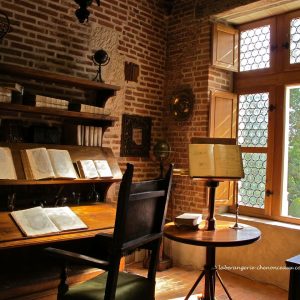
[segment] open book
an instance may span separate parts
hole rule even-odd
[[[88,226],[68,207],[55,207],[49,208],[36,207],[28,209],[11,212],[11,215],[23,233],[27,236],[32,236],[41,235],[63,231],[67,230],[84,229]]]
[[[0,147],[0,179],[11,179],[16,180],[17,178],[12,155],[10,148],[6,147]]]
[[[106,178],[113,177],[113,175],[109,165],[107,161],[105,160],[81,160],[77,162],[77,164],[80,176],[83,178],[98,178],[98,177],[102,178]]]
[[[33,179],[40,180],[38,179],[57,178],[68,178],[73,179],[78,178],[77,174],[73,165],[69,152],[66,150],[53,149],[39,148],[29,149],[21,150],[21,156],[23,164],[25,174],[27,179]]]
[[[244,177],[243,165],[242,161],[241,148],[239,145],[211,144],[189,144],[189,171],[191,177],[210,177],[223,178],[238,179]]]

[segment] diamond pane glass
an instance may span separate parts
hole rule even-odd
[[[246,71],[269,68],[270,66],[270,25],[268,25],[241,32],[240,37],[240,72]]]
[[[265,189],[266,175],[266,167],[267,155],[264,153],[243,153],[243,164],[244,168],[245,176],[239,183],[238,196],[238,201],[240,205],[248,206],[249,207],[264,208]]]
[[[290,25],[290,64],[300,63],[300,18],[296,18],[298,19],[292,19]]]
[[[239,100],[239,112],[238,135],[238,142],[241,146],[248,147],[267,147],[268,131],[268,119],[269,97],[269,93],[258,93],[256,94],[250,94],[240,95]]]

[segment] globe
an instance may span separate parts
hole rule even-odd
[[[170,145],[165,141],[164,140],[160,140],[154,145],[153,152],[156,158],[160,161],[166,160],[169,156],[171,151]]]
[[[102,65],[106,64],[109,60],[109,57],[106,51],[102,49],[97,51],[96,51],[94,55],[94,60],[97,64]]]

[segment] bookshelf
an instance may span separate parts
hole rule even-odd
[[[47,260],[42,251],[44,247],[55,244],[72,248],[77,246],[88,246],[95,233],[114,227],[115,208],[106,202],[108,189],[115,183],[120,182],[122,175],[118,162],[111,149],[107,147],[97,146],[78,146],[71,140],[67,141],[62,138],[58,143],[36,143],[28,137],[31,126],[37,127],[58,128],[62,131],[66,128],[79,125],[101,127],[103,136],[104,132],[118,121],[118,117],[112,115],[91,113],[57,109],[49,107],[38,107],[19,102],[17,103],[0,103],[0,146],[7,147],[11,149],[18,180],[0,180],[0,248],[2,271],[8,279],[10,274],[13,281],[22,274],[21,280],[16,280],[20,287],[17,291],[8,288],[7,292],[11,297],[28,292],[26,281],[38,279],[38,283],[31,287],[33,291],[37,285],[41,285],[41,295],[49,276],[56,278],[56,271],[46,275],[44,270],[38,262]],[[24,90],[36,95],[45,95],[50,97],[62,99],[79,104],[81,103],[104,108],[108,98],[115,96],[120,87],[104,83],[95,82],[87,79],[14,65],[0,63],[0,82],[10,82],[19,83],[24,86]],[[39,147],[68,150],[73,162],[86,159],[99,160],[107,160],[113,174],[112,178],[82,179],[68,179],[26,180],[19,150]],[[67,205],[88,225],[88,229],[77,230],[37,237],[25,237],[20,231],[10,216],[10,211],[28,208],[40,205],[52,206],[58,203],[62,205],[61,199],[67,199]],[[18,130],[22,131],[22,138],[16,142],[14,138],[15,132],[10,132],[10,128],[3,126],[6,121],[18,126]],[[33,297],[28,295],[26,299],[38,299]],[[33,273],[30,269],[36,269],[38,273]],[[95,191],[99,197],[94,197]],[[73,133],[68,131],[67,136]],[[53,285],[53,289],[57,286]]]

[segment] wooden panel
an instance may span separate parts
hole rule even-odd
[[[209,136],[216,138],[236,138],[237,124],[237,95],[231,93],[225,92],[221,92],[217,91],[212,93],[211,98],[210,112],[209,129]],[[224,181],[226,182],[221,182],[219,186],[216,190],[216,194],[215,199],[217,205],[232,205],[234,198],[235,182]]]
[[[236,72],[238,71],[238,30],[231,27],[220,24],[213,24],[213,35],[212,42],[213,40],[212,55],[212,65],[219,68]]]
[[[30,246],[49,243],[65,241],[78,239],[92,237],[97,233],[104,229],[113,228],[115,220],[115,208],[108,204],[103,203],[99,203],[94,205],[78,206],[71,207],[74,212],[81,218],[83,222],[87,224],[88,228],[83,230],[66,231],[62,233],[52,234],[36,237],[25,237],[16,225],[8,212],[0,212],[0,250],[8,248]]]

